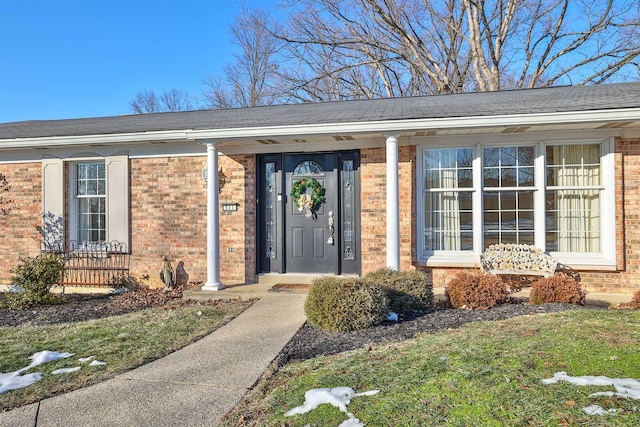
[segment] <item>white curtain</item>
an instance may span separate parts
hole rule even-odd
[[[459,191],[444,191],[441,195],[442,227],[443,231],[442,242],[442,250],[461,250],[460,223],[459,196]],[[441,182],[442,188],[447,189],[454,189],[458,187],[457,167],[455,169],[457,152],[456,150],[447,150],[442,153],[443,159],[443,163],[450,168],[442,169]]]
[[[600,152],[600,145],[568,145],[554,147],[554,159],[562,159],[562,167],[555,168],[556,174],[556,186],[566,188],[556,190],[556,201],[558,222],[557,226],[558,250],[562,252],[587,253],[600,251],[600,217],[599,190],[588,188],[600,186],[600,168],[599,164]]]

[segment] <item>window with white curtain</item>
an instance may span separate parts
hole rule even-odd
[[[457,148],[422,148],[419,163],[423,171],[418,202],[421,206],[419,231],[422,238],[418,256],[425,262],[433,261],[438,265],[448,262],[471,262],[490,245],[496,243],[533,244],[544,251],[559,254],[561,262],[572,262],[583,265],[615,265],[615,246],[607,243],[615,237],[615,182],[612,143],[608,141],[577,141],[500,144],[483,143]]]
[[[424,168],[424,186],[425,190],[424,201],[425,222],[424,245],[425,250],[442,250],[453,251],[473,249],[472,225],[473,221],[472,208],[472,193],[473,189],[472,172],[473,151],[470,147],[459,149],[445,149],[425,150],[423,160]]]
[[[499,243],[534,244],[534,169],[535,147],[530,146],[508,147],[484,147],[483,152],[483,213],[484,247]]]
[[[600,194],[603,189],[601,181],[600,144],[574,144],[570,145],[546,146],[546,175],[547,179],[546,198],[547,219],[546,224],[546,246],[548,251],[586,253],[600,252],[601,233]]]

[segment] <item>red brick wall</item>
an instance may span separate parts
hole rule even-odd
[[[595,292],[622,293],[632,293],[640,289],[640,139],[616,139],[615,148],[616,200],[616,254],[618,272],[581,272],[581,280],[588,291]]]
[[[371,272],[386,265],[386,148],[361,149],[361,227],[362,273]],[[415,214],[416,210],[415,195],[415,147],[400,147],[398,155],[399,165],[400,226],[400,269],[412,268],[416,261],[415,248]]]
[[[219,195],[221,203],[237,203],[239,209],[235,212],[221,212],[220,244],[221,248],[221,274],[223,283],[251,283],[255,281],[256,261],[256,220],[255,155],[239,155],[220,158],[219,164],[226,178],[226,183]]]
[[[12,209],[6,217],[0,217],[0,284],[10,284],[11,273],[8,271],[17,264],[20,257],[34,256],[39,253],[39,242],[37,238],[36,226],[41,224],[42,189],[41,184],[41,165],[39,161],[32,163],[10,164],[0,164],[0,173],[5,174],[10,186],[10,191],[4,195],[5,198],[13,200]]]
[[[162,256],[166,255],[178,273],[178,277],[184,281],[205,282],[207,277],[206,255],[207,243],[207,191],[201,176],[201,171],[206,165],[206,157],[175,157],[167,158],[131,159],[131,235],[132,247],[131,270],[136,277],[149,275],[149,286],[161,286],[158,276],[162,265]],[[254,156],[219,157],[219,166],[225,176],[225,184],[219,195],[220,203],[238,203],[238,212],[220,212],[221,279],[224,284],[252,282],[255,276],[255,223]]]
[[[172,158],[147,158],[130,160],[130,192],[131,268],[132,274],[138,278],[149,277],[148,284],[153,287],[161,286],[159,272],[162,266],[162,256],[166,256],[176,270],[181,281],[201,281],[206,279],[206,189],[201,178],[201,171],[206,163],[206,157],[176,157]]]

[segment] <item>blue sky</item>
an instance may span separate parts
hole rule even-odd
[[[229,28],[242,5],[249,7],[275,8],[278,0],[182,0],[176,1],[152,0],[5,0],[0,6],[0,122],[106,116],[130,113],[129,103],[137,92],[147,89],[158,93],[175,88],[199,96],[203,88],[202,80],[209,75],[221,75],[224,64],[232,60],[233,47],[230,42]]]

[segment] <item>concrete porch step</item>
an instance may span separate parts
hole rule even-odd
[[[269,284],[273,285],[278,284],[311,284],[313,280],[324,275],[318,274],[309,274],[289,273],[281,274],[269,273],[261,274],[257,276],[259,284]]]

